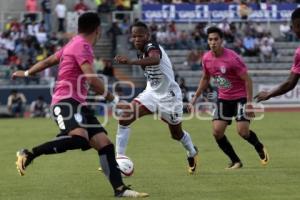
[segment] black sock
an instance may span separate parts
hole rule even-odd
[[[118,167],[118,165],[115,158],[115,153],[114,146],[113,144],[109,144],[100,150],[98,152],[100,159],[100,161],[101,167],[104,173],[109,180],[111,184],[115,191],[116,191],[116,189],[124,184],[122,180],[121,173]]]
[[[83,137],[74,135],[75,136],[64,136],[58,137],[51,141],[47,142],[32,149],[32,154],[33,158],[35,158],[41,155],[46,154],[53,154],[66,152],[68,150],[72,150],[79,149],[86,150],[90,148],[89,142],[84,138]]]
[[[257,152],[258,152],[262,151],[263,147],[263,145],[259,140],[256,134],[251,130],[249,132],[249,137],[245,138],[244,139],[254,146]]]
[[[229,157],[232,162],[232,163],[239,162],[240,162],[240,161],[239,157],[238,157],[229,141],[228,141],[226,136],[223,137],[219,139],[216,139],[216,141],[219,146],[225,154]]]

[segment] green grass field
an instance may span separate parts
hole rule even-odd
[[[194,119],[184,122],[184,128],[190,132],[195,143],[199,147],[200,165],[198,173],[193,176],[187,174],[185,153],[179,143],[170,139],[166,124],[159,121],[155,121],[150,117],[146,117],[132,125],[132,133],[127,153],[132,159],[135,165],[135,172],[133,177],[124,179],[126,183],[132,185],[135,190],[148,192],[151,196],[147,199],[170,200],[289,200],[300,200],[300,134],[299,113],[267,113],[264,119],[253,123],[252,127],[267,147],[271,157],[270,164],[266,167],[261,166],[257,155],[253,148],[236,134],[234,122],[228,130],[227,135],[244,164],[244,169],[229,171],[224,170],[228,163],[228,159],[218,148],[211,134],[211,121],[201,121]],[[63,154],[39,157],[28,169],[27,173],[23,178],[18,175],[14,164],[16,150],[23,147],[31,147],[53,138],[58,130],[55,124],[49,119],[20,119],[8,120],[0,119],[1,132],[0,151],[0,200],[55,200],[80,199],[84,200],[109,199],[114,199],[111,187],[105,179],[104,175],[97,171],[98,163],[97,153],[92,150],[87,152],[71,151]],[[114,141],[117,123],[112,119],[106,127],[110,134],[110,138]]]

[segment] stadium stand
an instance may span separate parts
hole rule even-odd
[[[298,44],[288,27],[286,21],[282,20],[277,22],[268,20],[258,22],[254,21],[237,19],[232,21],[225,18],[217,20],[210,19],[206,21],[183,22],[179,23],[173,20],[158,21],[145,19],[150,27],[153,39],[161,41],[172,61],[177,79],[183,78],[190,91],[195,89],[201,75],[201,65],[193,67],[187,59],[192,49],[198,49],[202,54],[207,48],[205,33],[206,26],[213,24],[223,29],[225,33],[226,45],[241,54],[249,69],[254,81],[254,92],[256,92],[261,84],[275,84],[285,79],[293,60],[294,51]],[[5,105],[7,95],[10,89],[15,88],[22,89],[30,104],[41,92],[49,104],[50,97],[49,90],[53,84],[56,70],[42,74],[40,78],[24,81],[11,81],[9,77],[12,71],[20,67],[25,68],[55,51],[72,37],[72,31],[76,31],[76,19],[81,9],[74,11],[74,7],[79,1],[67,0],[63,1],[67,8],[66,25],[66,33],[57,33],[57,23],[55,15],[55,9],[57,2],[51,1],[51,19],[53,34],[41,32],[43,25],[42,21],[44,12],[39,4],[37,11],[37,24],[31,24],[24,21],[26,15],[25,4],[21,4],[16,0],[12,0],[6,3],[0,2],[1,45],[0,50],[0,89],[4,95],[0,99],[1,105]],[[145,85],[145,79],[141,68],[117,65],[111,61],[116,53],[136,57],[136,53],[131,47],[129,36],[130,25],[137,19],[142,18],[141,7],[144,3],[179,3],[208,3],[208,1],[130,1],[124,1],[124,6],[120,0],[116,4],[112,1],[106,1],[102,3],[96,0],[85,0],[86,8],[98,12],[102,19],[102,38],[95,47],[95,54],[100,63],[112,63],[113,67],[111,85],[115,80],[132,81],[140,91]],[[272,46],[273,59],[263,61],[260,53],[250,56],[246,54],[243,42],[245,34],[251,32],[258,49],[263,39],[269,38]],[[113,23],[118,25],[117,43],[111,38],[110,29]],[[29,59],[17,59],[20,54],[28,54]],[[21,49],[23,43],[29,45],[25,53]],[[235,3],[240,1],[213,1],[220,3]],[[265,9],[261,3],[257,9]],[[105,71],[100,64],[99,72]],[[279,3],[284,1],[273,1],[269,3]],[[15,34],[19,28],[21,34]],[[38,29],[38,33],[33,32]],[[297,1],[288,1],[292,3]],[[246,1],[249,3],[254,1]]]

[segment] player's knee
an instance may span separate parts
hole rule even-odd
[[[73,135],[72,137],[74,141],[75,142],[79,145],[82,151],[84,151],[90,149],[91,147],[88,140],[84,137],[76,135]]]
[[[224,135],[224,131],[223,130],[215,129],[213,131],[213,137],[214,135],[215,139],[219,139],[223,137]]]
[[[178,141],[182,139],[183,135],[183,132],[181,131],[172,131],[171,134],[172,139],[177,140],[178,140]]]
[[[242,138],[247,139],[249,136],[249,131],[245,130],[239,130],[238,133]]]
[[[125,126],[129,126],[132,122],[132,120],[119,120],[119,125]]]

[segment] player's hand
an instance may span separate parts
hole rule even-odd
[[[27,77],[25,75],[25,71],[19,70],[17,71],[16,71],[12,74],[11,78],[14,80],[17,78],[22,78]]]
[[[122,56],[118,55],[113,59],[119,64],[131,64],[131,62],[129,58],[125,56]]]
[[[194,98],[190,101],[191,102],[187,104],[187,109],[188,113],[192,113],[193,112],[195,108],[194,109],[195,102],[196,102]]]
[[[263,91],[260,92],[254,97],[257,101],[258,102],[264,101],[269,99],[270,97],[269,96],[269,92]]]
[[[250,119],[255,118],[255,114],[253,110],[254,110],[254,109],[251,103],[247,103],[246,105],[245,114],[246,112],[246,117]]]

